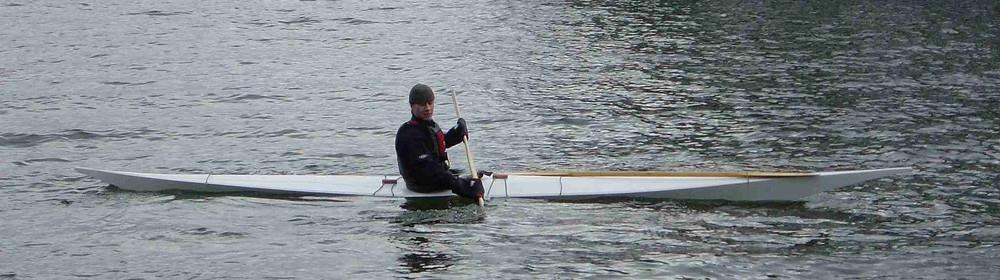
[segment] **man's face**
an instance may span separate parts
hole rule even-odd
[[[420,119],[425,120],[431,120],[433,115],[434,108],[434,104],[433,99],[427,103],[423,104],[411,104],[411,111],[413,115]]]

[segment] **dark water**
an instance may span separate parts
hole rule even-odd
[[[993,1],[481,1],[459,2],[280,1],[4,1],[0,8],[0,279],[248,278],[253,279],[378,278],[857,278],[997,279],[1000,238],[1000,124],[1000,26],[1000,5]],[[914,166],[915,174],[879,180],[812,197],[805,203],[753,204],[675,201],[602,201],[575,203],[523,200],[493,200],[483,214],[465,204],[442,210],[407,210],[403,201],[361,198],[315,200],[290,197],[228,196],[182,193],[131,193],[112,189],[72,171],[73,165],[133,171],[283,174],[394,174],[392,136],[408,115],[405,92],[416,82],[431,84],[441,94],[459,92],[480,167],[508,171],[551,169],[612,170],[773,169],[818,170]],[[455,121],[449,100],[440,98],[437,119],[444,124]]]

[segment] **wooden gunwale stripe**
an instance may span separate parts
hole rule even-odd
[[[539,176],[579,177],[729,177],[752,178],[785,177],[811,177],[818,175],[814,173],[802,172],[773,172],[759,171],[737,172],[688,172],[684,171],[676,172],[652,171],[554,171],[550,172],[534,172],[508,173],[504,175]]]

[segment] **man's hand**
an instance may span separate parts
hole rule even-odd
[[[456,129],[457,129],[461,132],[463,136],[468,136],[468,131],[466,123],[464,119],[465,118],[459,118],[457,122],[457,124]]]
[[[482,181],[479,179],[474,179],[470,177],[464,176],[462,177],[458,177],[459,183],[452,191],[460,196],[472,199],[476,199],[484,195],[485,191]]]
[[[484,196],[485,190],[481,179],[473,179],[472,182],[472,188],[475,193],[477,198],[480,198]]]

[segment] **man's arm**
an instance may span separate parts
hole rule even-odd
[[[468,132],[467,127],[464,120],[460,118],[457,125],[448,131],[445,136],[446,147],[449,148],[458,144],[463,141]]]

